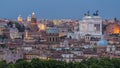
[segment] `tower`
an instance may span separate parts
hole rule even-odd
[[[31,22],[29,19],[30,23],[30,30],[33,32],[37,32],[39,30],[37,24],[37,20],[35,16],[35,13],[33,11],[31,18]],[[30,17],[29,18],[30,20]]]
[[[29,23],[34,24],[38,23],[37,22],[37,19],[35,17],[35,13],[33,11],[31,18],[31,22]]]
[[[35,18],[35,13],[33,11],[32,15],[32,18]]]

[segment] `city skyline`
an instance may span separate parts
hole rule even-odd
[[[116,18],[120,19],[120,13],[119,15],[120,10],[118,9],[119,7],[119,3],[120,1],[118,0],[115,1],[111,0],[107,1],[103,0],[97,1],[99,0],[90,0],[92,1],[84,0],[73,0],[75,1],[71,0],[67,1],[63,0],[49,0],[51,1],[45,0],[42,1],[38,0],[25,1],[23,0],[15,0],[9,1],[5,0],[1,0],[0,5],[1,10],[0,13],[0,18],[3,18],[16,19],[18,15],[22,15],[23,18],[27,18],[28,14],[29,15],[33,12],[35,12],[37,17],[37,18],[48,19],[61,19],[65,18],[76,19],[81,19],[83,17],[84,13],[87,13],[85,12],[90,11],[91,16],[96,10],[100,10],[99,11],[100,16],[106,19],[111,19],[116,17]]]
[[[103,68],[110,67],[114,68],[118,68],[120,67],[119,63],[120,59],[120,24],[119,3],[120,1],[116,0],[117,1],[107,0],[54,0],[5,0],[1,0],[0,3],[0,57],[0,68],[54,68]]]

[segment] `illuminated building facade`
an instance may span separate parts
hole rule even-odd
[[[45,24],[39,23],[41,24],[38,24],[39,31],[44,31],[46,28]]]
[[[96,15],[91,16],[89,15],[85,15],[82,21],[79,22],[79,30],[75,32],[76,38],[79,39],[81,37],[85,36],[86,34],[90,34],[92,36],[99,36],[99,38],[102,34],[102,18],[99,16],[98,16],[97,12]]]
[[[30,26],[30,30],[33,32],[37,32],[39,30],[37,24],[37,19],[35,17],[35,13],[33,12],[31,17]]]
[[[21,16],[22,15],[19,15],[17,20],[19,21],[17,22],[22,22],[23,20]]]
[[[27,19],[28,22],[32,21],[31,20],[31,16],[28,16]]]
[[[119,25],[116,23],[110,23],[106,28],[106,32],[108,35],[111,34],[119,34],[120,32],[120,25]]]

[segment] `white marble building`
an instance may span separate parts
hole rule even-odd
[[[86,16],[88,15],[84,16],[82,20],[80,21],[79,22],[79,30],[77,31],[75,31],[74,35],[75,33],[75,38],[78,39],[85,36],[87,34],[92,35],[90,36],[101,37],[102,33],[102,18],[99,16],[88,16],[90,15]]]

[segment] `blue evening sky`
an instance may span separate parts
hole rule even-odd
[[[110,19],[116,17],[120,19],[120,0],[0,0],[0,18],[3,18],[16,19],[19,14],[23,16],[23,18],[25,18],[34,11],[36,14],[37,18],[48,19],[58,19],[67,18],[80,19],[84,16],[82,15],[89,10],[91,14],[97,10],[99,10],[100,14],[103,18]]]

